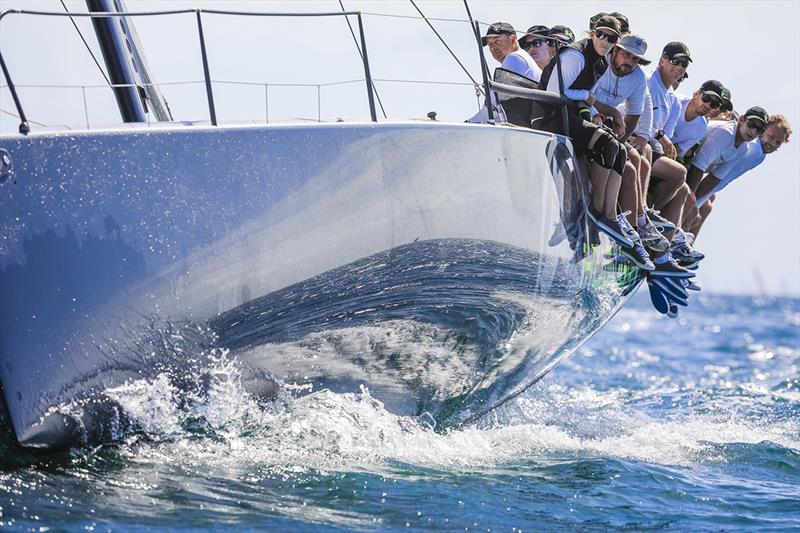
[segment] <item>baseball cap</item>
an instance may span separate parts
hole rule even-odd
[[[549,27],[542,25],[535,25],[530,27],[527,31],[526,36],[535,36],[544,37],[548,36],[550,29]]]
[[[561,25],[556,25],[551,28],[548,33],[548,36],[565,43],[570,44],[575,41],[575,36],[572,30],[568,27]]]
[[[613,12],[608,14],[617,19],[620,23],[620,31],[623,33],[628,33],[630,30],[629,22],[628,18],[624,15],[618,12]]]
[[[647,65],[652,62],[644,57],[647,50],[647,43],[642,37],[631,34],[626,35],[622,36],[615,46],[620,48],[630,53],[639,59],[639,63],[642,65]]]
[[[599,19],[610,14],[603,12],[601,12],[591,17],[590,20],[589,28],[593,30],[595,25]]]
[[[486,35],[481,39],[483,46],[486,46],[488,37],[490,37],[505,34],[517,35],[513,27],[509,23],[503,22],[496,22],[489,26],[487,30]]]
[[[765,126],[769,123],[769,116],[767,112],[763,108],[758,106],[750,107],[744,114],[745,119],[753,118],[763,122]]]
[[[702,93],[709,94],[715,96],[722,101],[725,97],[726,90],[722,83],[717,80],[708,80],[701,85],[699,89]],[[728,91],[728,97],[730,94]]]
[[[604,15],[596,21],[591,29],[595,31],[599,29],[605,29],[613,31],[616,35],[620,35],[620,23],[617,19],[612,16],[608,15]]]
[[[666,44],[661,54],[669,59],[685,59],[690,62],[692,61],[688,48],[684,43],[675,41]]]

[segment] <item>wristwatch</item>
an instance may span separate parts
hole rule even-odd
[[[664,131],[663,130],[659,130],[655,133],[654,137],[656,140],[660,140],[664,135]]]

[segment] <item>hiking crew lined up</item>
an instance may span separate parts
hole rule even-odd
[[[760,164],[790,138],[792,129],[783,115],[770,115],[760,106],[749,107],[741,116],[734,109],[731,91],[719,80],[707,80],[689,95],[679,94],[677,90],[688,78],[688,69],[693,61],[687,44],[677,41],[667,43],[649,75],[641,68],[652,63],[647,57],[648,44],[643,37],[631,33],[629,19],[621,13],[599,13],[590,19],[586,38],[577,40],[569,27],[534,25],[519,37],[511,24],[502,21],[490,25],[481,42],[503,69],[525,78],[524,85],[562,94],[567,101],[567,124],[575,152],[588,158],[591,199],[585,215],[592,225],[612,239],[620,260],[645,271],[654,306],[661,312],[676,318],[679,306],[688,305],[688,290],[701,290],[693,278],[704,255],[693,247],[720,190]],[[564,124],[560,106],[532,101],[521,119],[517,109],[512,123],[564,135]],[[495,122],[509,122],[509,115],[492,93]],[[568,234],[561,223],[548,243],[554,247]],[[484,106],[469,122],[488,122],[488,112]]]

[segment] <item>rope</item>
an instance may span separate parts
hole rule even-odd
[[[19,120],[21,120],[20,116],[12,112],[0,108],[0,112],[4,113]],[[43,127],[48,127],[47,125],[39,122],[28,119],[28,122],[35,125]]]
[[[464,72],[465,72],[476,88],[480,88],[480,84],[474,79],[466,68],[453,51],[431,23],[430,21],[423,13],[417,5],[414,0],[410,0],[410,2],[434,33],[439,39]]]
[[[104,71],[97,60],[88,44],[84,38],[80,30],[75,22],[63,0],[61,0],[61,3],[67,13],[70,14],[69,18],[76,30],[86,48],[109,86],[111,86],[111,83]]]
[[[363,62],[363,54],[359,45],[353,29],[348,16],[344,16],[346,21],[358,52]],[[374,81],[371,80],[372,89],[377,99],[383,115],[385,119],[388,118],[383,105],[381,99],[375,86]],[[346,13],[346,10],[343,4],[342,0],[339,0],[339,3],[343,12]]]

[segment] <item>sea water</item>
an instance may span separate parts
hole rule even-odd
[[[661,316],[651,309],[643,290],[597,335],[530,390],[468,427],[438,432],[430,420],[393,416],[365,389],[356,394],[317,393],[301,397],[286,389],[272,406],[255,403],[242,390],[236,361],[223,353],[205,373],[211,388],[200,402],[180,402],[167,377],[131,384],[110,392],[134,420],[134,429],[118,444],[41,457],[17,448],[6,418],[0,422],[0,528],[21,531],[188,531],[212,529],[231,531],[493,531],[726,530],[787,531],[800,528],[800,299],[696,295],[676,320]]]

